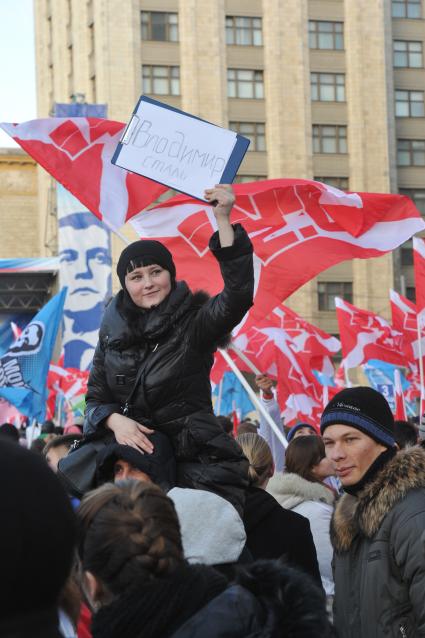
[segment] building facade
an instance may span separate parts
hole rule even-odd
[[[287,177],[313,178],[352,191],[404,192],[410,195],[425,216],[425,80],[424,57],[425,35],[425,0],[204,0],[35,0],[38,101],[38,117],[49,116],[54,102],[68,102],[83,96],[87,102],[107,103],[109,118],[126,122],[142,92],[246,135],[253,141],[237,176],[241,180]],[[388,291],[392,286],[411,297],[414,293],[411,247],[407,245],[393,254],[376,260],[356,260],[328,269],[292,296],[288,304],[309,320],[332,333],[337,333],[333,296],[337,295],[388,317],[389,312]],[[39,174],[40,242],[46,251],[53,250],[54,238],[41,237],[41,228],[48,211],[48,178]],[[123,248],[118,239],[115,243],[115,253]]]

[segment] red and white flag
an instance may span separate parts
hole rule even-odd
[[[356,367],[365,363],[371,359],[378,359],[390,363],[406,365],[406,357],[403,350],[403,337],[402,333],[392,328],[386,320],[372,312],[360,309],[345,301],[340,298],[336,297],[335,302],[344,358],[343,363],[347,369]]]
[[[0,127],[7,133],[39,164],[78,199],[87,208],[110,227],[117,229],[152,203],[168,188],[153,181],[131,173],[112,164],[111,160],[126,124],[105,119],[77,117],[78,118],[58,118],[38,119],[19,124],[1,123]]]
[[[397,368],[394,371],[394,384],[395,406],[395,419],[400,420],[407,421],[407,413],[402,385],[401,381],[400,372]]]
[[[390,290],[390,301],[393,327],[398,331],[402,333],[406,346],[408,346],[418,338],[417,325],[417,312],[416,305],[399,293],[393,290]],[[406,353],[410,352],[406,348]]]
[[[425,246],[425,241],[423,238],[413,237],[413,244],[414,274],[415,276],[416,300],[417,313],[418,312],[420,318],[421,326],[424,326],[425,322]]]
[[[325,269],[347,259],[376,257],[394,249],[418,231],[425,229],[425,224],[412,201],[405,196],[390,194],[346,193],[319,182],[293,179],[278,179],[234,185],[237,200],[232,212],[232,223],[241,222],[252,240],[255,254],[255,304],[250,313],[250,324],[255,325],[298,288]],[[208,241],[217,224],[210,206],[182,194],[131,219],[131,223],[140,237],[157,239],[165,243],[172,252],[176,262],[178,278],[186,280],[193,289],[204,289],[214,295],[221,289],[222,283],[218,265],[208,249]]]

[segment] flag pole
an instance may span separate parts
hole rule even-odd
[[[423,413],[424,393],[424,376],[423,359],[421,337],[422,330],[421,327],[421,313],[417,313],[417,325],[418,345],[419,363],[420,381],[421,389],[420,393],[419,412],[419,419],[421,423]]]
[[[223,349],[219,349],[219,351],[246,391],[254,405],[268,423],[272,430],[286,450],[288,443],[283,433],[279,429],[277,425],[270,415],[261,403],[245,378],[240,371],[227,351]],[[250,368],[254,371],[253,369],[258,370],[250,361]],[[256,374],[261,374],[259,370]],[[246,361],[249,361],[248,357]]]
[[[348,388],[352,387],[352,385],[349,377],[348,370],[345,359],[342,362],[344,373],[345,381],[347,389]]]
[[[223,388],[223,377],[222,377],[219,383],[218,395],[217,402],[216,410],[216,414],[220,415],[221,413],[222,392]]]
[[[229,345],[229,349],[232,349],[237,355],[247,366],[255,375],[261,375],[262,373],[255,365],[237,346],[232,343]]]

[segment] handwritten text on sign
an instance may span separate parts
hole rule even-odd
[[[198,198],[203,199],[205,189],[213,186],[219,182],[236,142],[236,133],[194,118],[142,100],[126,131],[122,141],[123,146],[116,163],[121,167],[157,181]]]

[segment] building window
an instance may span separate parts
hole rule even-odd
[[[256,46],[262,46],[262,19],[259,17],[248,17],[226,16],[226,43],[229,45]]]
[[[400,194],[405,195],[412,199],[412,200],[422,215],[425,217],[425,189],[399,189]]]
[[[227,71],[227,85],[228,97],[233,98],[250,98],[261,99],[264,97],[263,78],[263,70],[229,69]]]
[[[343,22],[337,22],[310,20],[309,23],[309,47],[313,49],[326,49],[343,50],[344,46],[343,29]]]
[[[143,91],[145,94],[168,95],[180,95],[180,70],[178,66],[161,66],[143,65],[142,69],[143,81]]]
[[[395,111],[397,117],[424,117],[425,113],[424,104],[424,91],[404,90],[395,90]]]
[[[414,303],[416,303],[416,290],[414,286],[411,287],[407,286],[406,289],[406,298],[410,301]]]
[[[148,11],[141,11],[141,34],[142,40],[165,41],[174,42],[178,42],[178,14],[175,13]]]
[[[259,181],[265,180],[267,179],[267,175],[237,175],[234,180],[234,183],[243,183]]]
[[[248,149],[249,151],[266,151],[265,124],[256,122],[230,122],[228,127],[232,130],[246,137],[252,141]]]
[[[408,240],[401,246],[400,251],[400,256],[401,266],[413,266],[413,244],[412,240]]]
[[[425,166],[425,140],[405,140],[399,139],[397,142],[397,162],[398,166]]]
[[[311,83],[311,96],[313,101],[324,101],[345,102],[345,74],[325,73],[310,73]]]
[[[394,67],[401,68],[421,68],[423,65],[422,46],[422,42],[395,40],[393,43],[393,61]]]
[[[318,282],[318,309],[322,311],[331,311],[335,310],[335,297],[341,297],[348,302],[352,304],[352,282]]]
[[[331,153],[338,153],[343,154],[347,153],[347,126],[321,125],[313,125],[313,152],[326,154]]]
[[[341,190],[345,191],[349,190],[349,177],[316,177],[315,175],[314,180],[334,187]]]
[[[392,0],[392,18],[406,18],[417,19],[422,17],[421,0]]]

